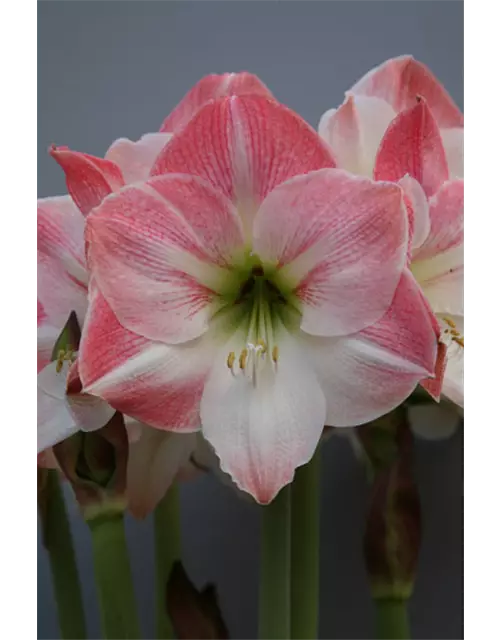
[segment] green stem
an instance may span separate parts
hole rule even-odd
[[[376,610],[376,636],[378,640],[406,640],[411,637],[407,612],[407,601],[402,599],[374,599]]]
[[[320,452],[318,451],[307,465],[297,468],[292,486],[292,532],[291,603],[291,638],[305,640],[317,638],[318,622],[319,588],[319,515],[320,493]]]
[[[64,499],[57,472],[51,469],[47,476],[47,495],[46,510],[43,518],[44,534],[44,542],[49,558],[57,608],[61,639],[86,639],[86,627],[81,590],[70,528],[67,516]]]
[[[259,638],[267,640],[290,640],[290,589],[291,531],[291,488],[288,484],[280,492],[270,505],[263,507],[262,514],[260,593],[259,612]]]
[[[97,517],[89,522],[92,540],[94,561],[94,567],[101,614],[101,621],[103,637],[107,639],[135,639],[140,637],[133,586],[133,581],[130,566],[126,541],[123,514],[115,514],[111,516]]]
[[[166,590],[172,567],[176,560],[180,560],[181,552],[181,541],[179,515],[179,503],[178,488],[174,483],[155,509],[154,519],[156,562],[156,638],[173,639],[175,635],[173,627],[167,612],[167,605]]]

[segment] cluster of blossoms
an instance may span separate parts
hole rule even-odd
[[[259,78],[247,73],[207,76],[194,86],[156,132],[144,135],[139,141],[116,140],[102,159],[55,145],[49,152],[65,172],[69,195],[38,200],[38,447],[48,461],[51,447],[78,432],[101,429],[119,414],[128,433],[127,495],[132,512],[142,516],[154,507],[174,478],[198,461],[217,464],[243,490],[265,505],[292,479],[296,468],[310,461],[326,426],[351,427],[364,424],[400,406],[420,384],[435,401],[443,395],[463,406],[463,116],[428,68],[407,56],[387,61],[354,84],[341,107],[325,112],[317,132],[291,110],[278,102]],[[77,336],[61,346],[61,334]]]

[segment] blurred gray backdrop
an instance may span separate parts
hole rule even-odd
[[[138,138],[145,132],[157,130],[165,116],[195,82],[207,73],[247,70],[259,75],[278,98],[316,126],[324,110],[342,103],[344,91],[373,66],[390,57],[409,52],[430,66],[462,108],[463,104],[463,4],[457,1],[410,1],[275,2],[200,2],[46,1],[38,3],[38,195],[42,197],[65,192],[63,173],[45,152],[52,142],[101,156],[116,137]],[[463,529],[462,518],[463,440],[460,432],[444,443],[417,443],[416,470],[422,498],[425,528],[420,568],[410,612],[414,638],[463,638]],[[183,547],[186,567],[198,586],[213,580],[219,588],[221,603],[232,638],[256,638],[259,539],[259,507],[242,501],[213,479],[205,477],[182,487]],[[370,638],[373,614],[360,553],[367,494],[363,475],[344,439],[332,438],[323,450],[320,638]],[[144,637],[153,637],[153,539],[151,521],[127,524]],[[91,638],[100,638],[97,604],[93,584],[90,541],[86,526],[79,518],[76,504],[69,500]],[[39,540],[38,569],[38,638],[59,638],[48,562]]]

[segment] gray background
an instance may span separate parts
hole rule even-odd
[[[209,72],[249,70],[260,76],[278,98],[316,126],[323,111],[342,102],[343,92],[368,69],[387,58],[409,52],[430,66],[461,107],[463,103],[463,3],[450,1],[363,2],[43,2],[38,4],[38,196],[61,194],[66,189],[61,171],[45,152],[52,142],[101,156],[113,139],[124,136],[134,139],[159,127],[164,117],[197,80]],[[463,441],[461,432],[444,443],[417,443],[416,469],[423,505],[425,530],[418,577],[410,612],[414,638],[463,638],[463,529],[462,525]],[[233,638],[255,638],[259,544],[259,507],[242,501],[212,478],[205,477],[182,487],[182,516],[185,565],[198,585],[214,580],[218,585],[222,607]],[[363,474],[344,439],[332,438],[323,449],[320,638],[370,638],[373,616],[360,552],[366,496]],[[128,532],[142,624],[146,637],[153,637],[153,551],[151,522],[129,523]],[[89,535],[73,502],[69,502],[89,622],[90,637],[99,638],[98,610],[93,586]],[[59,637],[47,558],[39,545],[38,568],[38,638]]]

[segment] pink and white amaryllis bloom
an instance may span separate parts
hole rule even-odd
[[[388,61],[367,74],[348,92],[344,105],[325,113],[320,122],[320,134],[330,144],[339,166],[358,174],[370,176],[377,180],[402,181],[413,194],[415,220],[410,267],[440,322],[442,342],[447,346],[447,359],[442,391],[452,401],[463,407],[463,218],[464,202],[463,169],[463,116],[445,90],[427,68],[410,57],[406,56]]]
[[[341,426],[359,425],[392,409],[407,397],[421,379],[433,374],[436,357],[436,334],[415,280],[405,266],[409,238],[408,219],[400,186],[356,177],[336,169],[329,149],[303,120],[287,108],[260,96],[225,98],[205,106],[166,146],[153,166],[152,177],[109,196],[87,218],[86,238],[91,272],[90,310],[82,337],[80,372],[85,391],[102,397],[119,410],[160,429],[193,432],[199,427],[238,486],[266,504],[292,479],[296,467],[310,461],[325,424]]]

